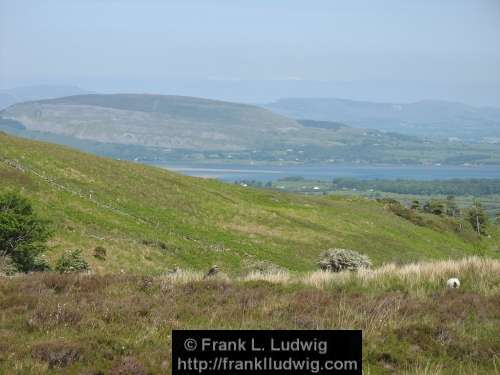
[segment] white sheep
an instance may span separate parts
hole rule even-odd
[[[460,286],[460,282],[458,278],[450,278],[447,282],[447,286],[450,288],[459,288]]]

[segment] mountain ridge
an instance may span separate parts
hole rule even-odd
[[[51,98],[61,97],[71,95],[87,94],[91,92],[74,85],[35,85],[33,86],[24,86],[7,89],[0,89],[0,110],[4,109],[17,103]]]
[[[244,104],[189,97],[135,94],[92,94],[90,95],[74,96],[16,104],[0,112],[1,117],[16,120],[24,125],[27,129],[65,135],[98,142],[132,144],[170,148],[217,149],[237,150],[245,148],[247,144],[258,144],[259,140],[255,139],[261,132],[268,131],[276,136],[302,127],[295,121],[273,113],[266,109]]]
[[[322,122],[312,119],[295,120],[258,106],[192,97],[149,94],[90,94],[21,103],[12,106],[0,112],[0,129],[12,134],[64,144],[81,145],[81,149],[89,151],[97,150],[100,155],[159,163],[167,161],[201,161],[206,162],[236,160],[246,163],[251,162],[403,164],[498,164],[496,140],[492,139],[490,143],[478,144],[457,140],[435,141],[413,135],[356,127],[349,121],[336,121]]]
[[[456,102],[436,100],[424,100],[407,103],[374,102],[353,100],[337,98],[283,98],[265,105],[265,107],[292,118],[307,118],[312,120],[345,122],[353,126],[389,131],[393,131],[406,134],[430,137],[439,137],[443,138],[456,137],[472,140],[480,140],[490,137],[500,137],[500,108],[492,107],[478,107]]]

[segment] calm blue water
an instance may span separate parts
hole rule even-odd
[[[215,178],[231,182],[237,180],[247,180],[270,181],[292,176],[301,176],[307,179],[328,180],[339,177],[365,179],[401,179],[426,180],[465,178],[500,178],[500,167],[496,166],[370,166],[347,165],[285,166],[257,166],[228,164],[210,165],[212,166],[189,164],[171,164],[167,165],[160,165],[160,167],[188,175],[200,177]]]

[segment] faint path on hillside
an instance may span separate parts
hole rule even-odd
[[[83,193],[61,184],[56,181],[56,179],[50,177],[43,172],[38,171],[28,167],[17,160],[7,158],[3,156],[0,156],[0,162],[24,174],[30,174],[50,185],[55,188],[69,193],[94,204],[99,208],[111,211],[115,213],[135,220],[140,223],[149,227],[154,232],[158,232],[161,223],[152,221],[125,211],[121,209],[99,201],[95,197],[92,190],[87,193]],[[196,243],[199,246],[211,248],[219,244],[205,243],[201,239],[194,238],[190,235],[186,235],[181,233],[177,233],[171,227],[166,230],[169,236],[180,237],[184,240]],[[247,256],[249,255],[245,252]]]
[[[156,231],[158,225],[148,220],[129,213],[121,209],[112,206],[106,203],[103,203],[97,200],[92,196],[92,192],[85,194],[80,191],[74,190],[55,181],[55,179],[48,176],[24,165],[17,160],[10,159],[0,156],[0,161],[6,165],[19,171],[26,174],[30,173],[36,177],[44,181],[50,185],[58,189],[72,194],[80,198],[94,203],[97,207],[111,211],[121,215],[129,217],[140,222],[140,223],[152,226]]]

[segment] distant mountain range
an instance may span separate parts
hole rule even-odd
[[[75,86],[59,85],[40,85],[36,86],[30,86],[13,88],[0,90],[0,110],[1,110],[17,103],[36,100],[47,99],[74,95],[89,94],[90,92]]]
[[[147,162],[180,161],[193,161],[202,162],[221,161],[315,163],[415,164],[441,163],[446,164],[500,164],[500,153],[496,144],[466,144],[462,142],[437,141],[399,133],[352,127],[349,121],[296,120],[259,106],[190,97],[142,94],[88,94],[19,103],[0,111],[0,130],[23,137],[64,144],[97,154],[116,158],[142,160]]]
[[[405,104],[401,103],[379,103],[330,98],[291,98],[287,99],[281,99],[266,105],[265,107],[275,112],[292,118],[342,122],[359,127],[389,131],[419,136],[448,138],[454,137],[470,141],[500,141],[500,108],[494,108],[490,107],[482,108],[470,106],[465,104],[442,101],[428,100]]]

